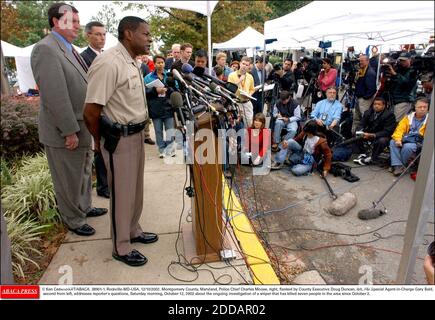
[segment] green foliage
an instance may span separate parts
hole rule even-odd
[[[40,235],[42,235],[47,227],[46,225],[42,225],[35,219],[30,219],[24,215],[9,214],[4,216],[7,226],[7,232],[11,243],[12,265],[14,274],[21,277],[24,277],[23,266],[28,262],[34,265],[39,269],[39,265],[31,258],[31,255],[41,255],[40,251],[34,248],[34,243],[40,241]]]
[[[264,22],[271,19],[284,15],[297,9],[311,1],[219,1],[212,14],[212,42],[224,42],[241,33],[248,25],[260,32],[263,32]],[[207,21],[206,17],[198,13],[186,10],[182,10],[169,8],[157,8],[138,3],[132,3],[124,5],[124,9],[132,9],[136,8],[141,10],[145,8],[151,13],[150,24],[152,33],[155,39],[162,41],[165,45],[159,49],[164,52],[168,51],[173,43],[179,43],[190,42],[196,50],[200,48],[207,49]]]
[[[292,1],[273,0],[269,0],[268,2],[267,0],[267,6],[272,10],[270,14],[268,16],[269,19],[275,19],[279,17],[283,16],[300,8],[313,1],[296,0]]]
[[[39,101],[38,99],[26,100],[22,98],[1,97],[1,104],[2,108],[1,117],[1,149],[0,153],[1,157],[7,160],[21,156],[26,153],[31,155],[41,151],[41,146],[39,142],[38,131],[38,109]]]
[[[54,189],[50,173],[45,155],[41,153],[34,157],[24,159],[21,164],[17,169],[12,179],[13,183],[2,188],[2,202],[5,209],[6,215],[25,216],[38,219],[41,224],[56,224],[60,222],[60,217],[56,210],[56,202]]]
[[[47,158],[43,152],[38,152],[35,156],[31,157],[23,157],[20,163],[19,168],[16,173],[16,176],[20,178],[35,175],[42,173],[49,173],[49,168]]]
[[[0,160],[1,178],[1,188],[3,188],[3,187],[11,184],[12,182],[12,175],[10,170],[6,162],[2,157]]]
[[[94,21],[98,21],[104,24],[107,32],[111,33],[116,36],[117,34],[117,30],[119,22],[119,19],[116,19],[116,14],[113,7],[108,5],[102,5],[102,10],[98,12],[96,16],[92,16],[91,20]]]
[[[31,45],[42,39],[48,32],[50,28],[48,21],[48,9],[53,3],[60,2],[51,0],[45,1],[20,1],[14,0],[12,1],[2,1],[2,10],[1,14],[2,28],[1,39],[19,47],[23,47]],[[86,45],[86,41],[83,35],[81,33],[79,37],[74,43],[81,48]],[[68,4],[72,4],[72,2],[64,1]]]

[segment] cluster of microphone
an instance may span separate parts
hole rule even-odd
[[[236,95],[238,89],[237,85],[231,83],[227,83],[217,78],[206,73],[205,68],[197,67],[193,68],[190,64],[186,63],[182,65],[181,73],[176,68],[168,73],[168,79],[167,84],[174,90],[170,96],[170,103],[174,111],[176,122],[179,121],[181,126],[184,126],[186,118],[192,119],[196,115],[206,112],[212,112],[218,114],[224,114],[231,113],[236,116],[238,112],[237,104],[240,101]]]

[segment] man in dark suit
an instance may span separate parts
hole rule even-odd
[[[52,32],[34,46],[31,56],[31,65],[34,77],[40,91],[40,104],[38,128],[40,142],[44,145],[55,191],[58,209],[63,220],[71,231],[82,236],[89,236],[95,234],[95,229],[86,224],[86,217],[97,216],[107,213],[107,209],[91,207],[91,169],[93,154],[91,148],[91,136],[83,120],[83,112],[87,86],[87,65],[71,44],[77,38],[80,27],[80,23],[77,9],[64,3],[55,3],[48,10],[48,19]]]
[[[363,115],[363,116],[356,131],[363,131],[362,135],[362,139],[366,141],[372,141],[373,146],[371,155],[363,154],[353,161],[361,165],[374,164],[379,163],[379,156],[388,145],[396,126],[396,121],[394,113],[390,110],[386,108],[386,104],[384,99],[380,97],[374,98],[373,106],[368,109]],[[365,151],[362,141],[361,139],[358,144],[358,146],[361,151]]]
[[[254,81],[254,87],[256,87],[260,85],[264,82],[263,79],[263,73],[264,65],[263,58],[259,56],[255,58],[256,62],[251,71]],[[253,97],[257,99],[257,100],[252,101],[254,109],[254,114],[263,112],[262,97],[262,95],[258,88],[253,95]]]
[[[101,23],[97,21],[93,21],[88,23],[85,27],[85,33],[89,44],[88,48],[84,50],[81,54],[82,57],[85,61],[88,67],[89,68],[97,55],[101,54],[105,45],[106,33],[105,26]],[[96,191],[97,189],[97,195],[106,198],[110,198],[110,194],[107,181],[107,172],[101,152],[95,150],[94,155],[94,162],[96,174],[97,182]]]

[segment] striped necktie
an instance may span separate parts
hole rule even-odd
[[[78,62],[82,67],[86,74],[88,71],[88,66],[87,68],[86,64],[78,53],[74,48],[72,48],[72,52]]]

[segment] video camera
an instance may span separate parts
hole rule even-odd
[[[343,70],[348,73],[352,72],[356,73],[358,71],[359,67],[359,60],[355,58],[350,58],[346,57],[343,62]]]
[[[412,60],[412,65],[413,69],[417,71],[420,75],[422,74],[434,72],[435,68],[435,56],[414,56]]]

